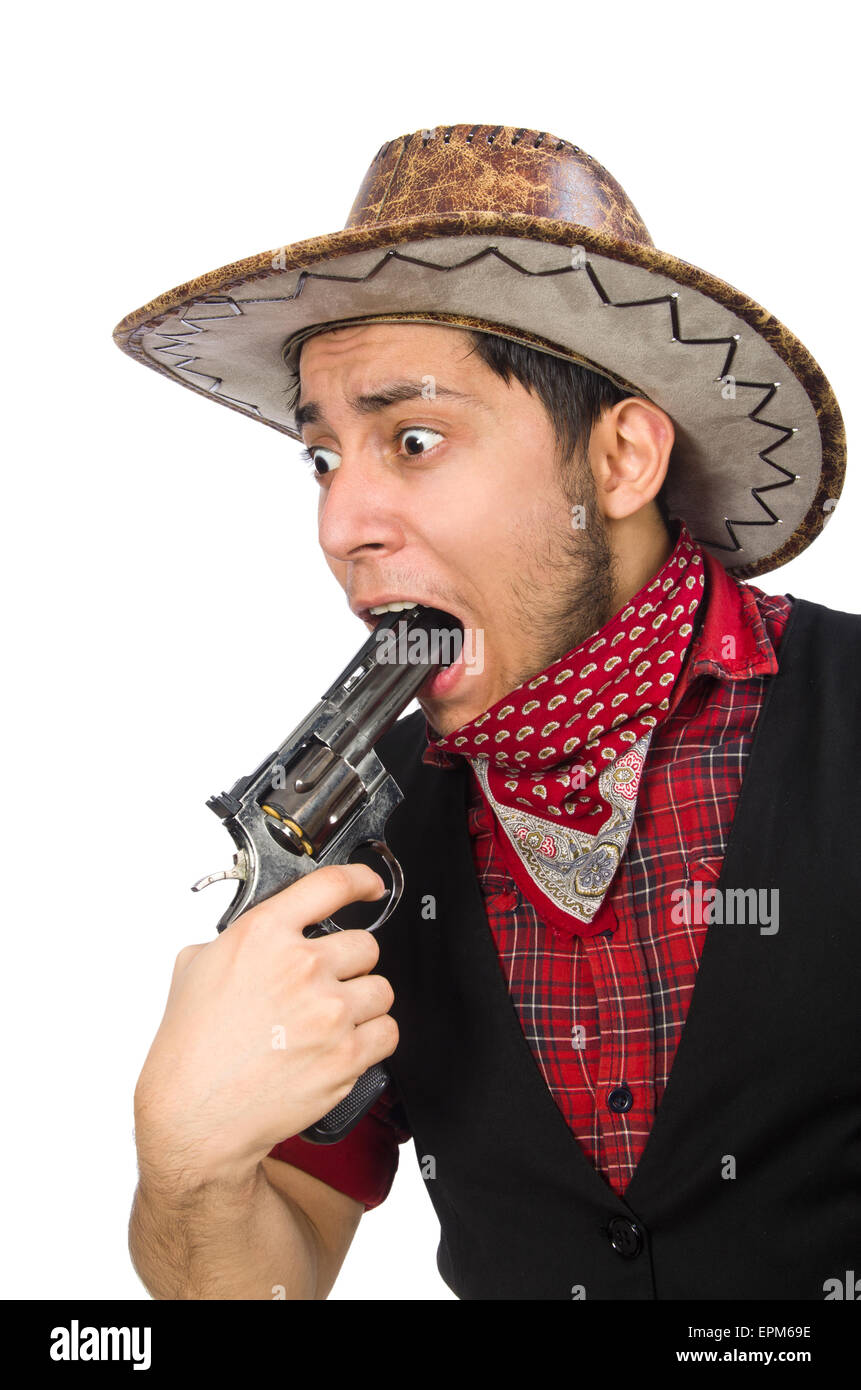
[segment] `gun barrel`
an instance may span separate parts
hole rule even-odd
[[[448,666],[460,655],[463,639],[463,627],[458,619],[436,608],[418,605],[412,609],[385,615],[360,651],[322,698],[340,710],[349,705],[349,722],[340,729],[330,746],[353,764],[390,728],[430,673]]]

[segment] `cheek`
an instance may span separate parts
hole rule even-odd
[[[560,490],[552,485],[551,474],[544,461],[527,454],[512,459],[508,467],[503,459],[499,467],[483,473],[479,482],[462,501],[462,525],[469,528],[471,545],[484,551],[496,551],[501,561],[506,550],[519,551],[523,537],[548,537],[558,524],[564,524],[565,500]]]

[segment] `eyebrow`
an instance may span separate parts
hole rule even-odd
[[[423,392],[426,388],[426,382],[410,380],[396,381],[373,393],[347,398],[347,405],[357,415],[367,415],[379,412],[394,404],[423,397]],[[300,430],[307,424],[320,423],[323,419],[322,409],[317,402],[307,401],[295,410],[295,426]],[[488,412],[489,407],[476,398],[440,384],[435,384],[433,397],[445,397],[473,405]]]

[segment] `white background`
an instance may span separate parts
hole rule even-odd
[[[136,1174],[131,1096],[162,1011],[175,954],[183,944],[209,940],[230,888],[190,894],[192,880],[229,862],[230,841],[204,800],[252,768],[299,720],[365,637],[316,548],[315,487],[291,440],[143,369],[116,349],[110,333],[122,316],[174,285],[233,260],[342,227],[368,163],[385,140],[425,127],[486,122],[545,130],[587,149],[623,183],[658,244],[750,293],[803,340],[833,383],[852,440],[856,419],[856,47],[840,5],[712,7],[616,3],[589,13],[583,6],[414,5],[151,3],[132,7],[39,5],[8,18],[4,84],[4,404],[5,730],[4,1137],[3,1298],[148,1298],[127,1257],[126,1227]],[[451,1299],[435,1268],[437,1225],[410,1143],[389,1200],[363,1220],[332,1298]],[[861,497],[851,462],[842,498],[825,532],[804,555],[757,585],[861,612],[858,542]]]

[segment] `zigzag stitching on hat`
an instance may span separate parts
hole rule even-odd
[[[766,393],[748,414],[748,418],[755,422],[781,431],[783,437],[757,453],[763,463],[784,475],[784,481],[750,488],[751,495],[760,507],[767,513],[770,520],[747,521],[725,518],[725,526],[734,544],[730,546],[696,537],[698,541],[711,547],[735,553],[743,549],[733,529],[734,526],[759,526],[781,524],[780,519],[761,498],[760,494],[772,490],[782,488],[796,481],[798,476],[773,461],[768,455],[786,443],[795,433],[795,428],[761,418],[759,414],[776,394],[779,383],[735,381],[733,386],[761,390]],[[717,338],[687,338],[682,333],[678,305],[678,291],[644,300],[624,301],[612,301],[606,293],[594,268],[588,262],[585,267],[588,276],[605,306],[617,308],[629,308],[664,303],[669,305],[672,330],[671,342],[678,342],[684,345],[727,345],[728,351],[722,371],[716,379],[717,383],[726,381],[740,341],[739,333]]]
[[[196,356],[192,355],[171,363],[170,370],[181,369],[188,373],[212,384],[202,389],[221,400],[238,406],[260,419],[265,419],[257,405],[221,393],[219,389],[224,379],[196,370],[188,364],[198,360]],[[185,334],[175,331],[171,333],[156,333],[157,337],[164,338],[168,341],[152,350],[172,357],[177,349],[187,351],[187,346],[181,339],[205,332],[204,328],[198,327],[195,321],[183,317],[180,321],[189,331]],[[206,315],[204,321],[220,318],[243,316],[243,310],[231,299],[213,299],[207,302],[214,303],[223,302],[231,307],[231,312],[219,315]]]
[[[613,301],[606,292],[595,270],[587,260],[584,266],[570,265],[535,271],[522,266],[492,245],[460,261],[447,265],[404,254],[393,248],[386,251],[374,267],[362,275],[341,275],[302,270],[299,275],[294,291],[291,295],[236,301],[229,297],[209,299],[208,303],[224,303],[228,311],[223,315],[206,315],[204,320],[196,320],[185,314],[179,321],[192,332],[204,332],[196,323],[212,318],[243,315],[242,304],[291,302],[299,298],[308,279],[327,280],[360,284],[373,279],[392,259],[440,271],[459,270],[488,256],[493,256],[520,273],[535,278],[586,271],[591,284],[605,306],[623,309],[645,307],[665,303],[669,305],[672,333],[670,341],[686,345],[727,345],[728,351],[718,382],[726,378],[738,347],[739,334],[716,338],[687,338],[682,333],[678,305],[678,292],[633,301]],[[733,542],[732,546],[694,536],[698,542],[714,548],[737,553],[743,549],[732,527],[782,524],[781,520],[762,499],[759,494],[791,485],[799,477],[767,456],[784,445],[796,432],[795,428],[760,418],[759,414],[776,394],[779,383],[745,382],[736,381],[734,386],[765,391],[764,396],[747,415],[753,422],[781,431],[783,437],[757,453],[761,461],[785,476],[783,481],[750,488],[751,496],[770,519],[749,521],[725,518],[726,529]],[[247,409],[263,419],[259,407],[219,394],[222,379],[195,370],[186,364],[197,359],[192,356],[174,365],[213,384],[207,388],[208,393]],[[180,340],[185,335],[176,333],[158,335],[169,339],[158,351],[169,353],[185,346]]]

